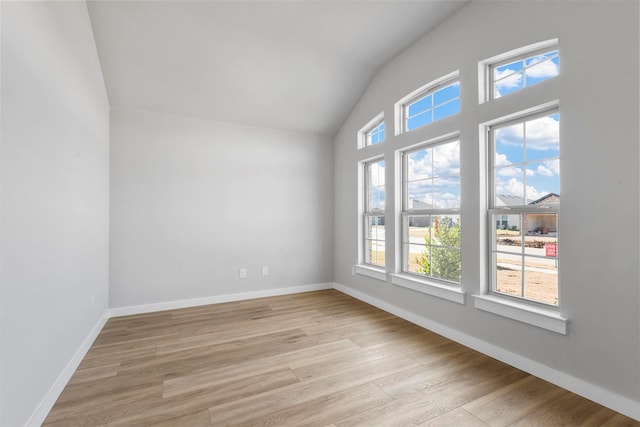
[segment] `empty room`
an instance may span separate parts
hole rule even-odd
[[[640,3],[636,0],[550,1],[435,0],[35,1],[0,1],[0,426],[385,426],[640,426]]]

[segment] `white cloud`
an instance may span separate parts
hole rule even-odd
[[[528,168],[526,170],[526,175],[529,176],[534,176],[535,174],[536,173],[532,170]]]
[[[499,94],[500,90],[517,88],[521,87],[523,77],[521,72],[507,68],[503,70],[496,70],[494,75],[495,87]]]
[[[369,168],[370,170],[370,185],[375,186],[384,186],[385,182],[385,167],[383,162],[377,162],[371,164]]]
[[[418,159],[409,155],[407,164],[408,170],[408,176],[413,180],[417,179],[421,179],[430,178],[432,173],[432,161],[431,156],[427,155]]]
[[[524,193],[524,184],[520,181],[515,178],[512,178],[507,181],[501,181],[496,183],[496,195],[513,195],[522,197]],[[526,188],[526,198],[530,201],[538,199],[549,193],[546,192],[542,192],[538,190],[533,186],[527,185]]]
[[[521,146],[523,141],[524,133],[524,129],[523,124],[519,123],[513,125],[497,128],[495,137],[497,142],[507,145],[514,145]]]
[[[548,57],[544,56],[540,56],[538,57],[532,58],[532,62],[542,61],[525,70],[528,78],[529,77],[540,79],[545,79],[553,77],[558,75],[559,73],[558,65],[551,60],[544,60]]]
[[[542,151],[552,149],[557,150],[559,147],[559,121],[550,116],[544,116],[526,122],[524,132],[526,132],[526,139],[527,149],[542,150]],[[496,141],[506,145],[521,145],[524,136],[522,124],[516,124],[497,129],[496,136]]]
[[[433,202],[435,208],[452,208],[460,206],[459,183],[460,168],[459,149],[459,140],[412,153],[408,157],[407,162],[409,181],[409,198],[431,205]],[[440,177],[434,179],[434,176]]]
[[[543,80],[559,75],[559,70],[558,65],[546,55],[532,57],[527,59],[525,63],[532,65],[524,70],[528,79]],[[517,90],[523,87],[523,71],[509,68],[499,69],[494,70],[495,95],[498,99],[502,94],[506,90],[507,92]],[[519,61],[511,65],[517,64],[522,66],[522,61]]]
[[[554,175],[554,172],[548,168],[544,165],[538,165],[536,172],[540,175],[549,177]]]
[[[446,209],[449,208],[456,208],[460,206],[460,196],[453,194],[449,192],[439,193],[434,194],[434,208]]]
[[[495,165],[498,166],[506,166],[512,164],[508,159],[506,154],[498,153],[496,153],[495,160]]]
[[[559,160],[552,160],[548,161],[545,161],[543,164],[545,168],[546,168],[553,173],[551,174],[559,175],[560,173],[560,165]]]
[[[496,169],[497,175],[501,176],[502,177],[522,177],[522,169],[520,168],[508,167],[506,168],[502,168]]]
[[[434,174],[439,176],[452,175],[460,175],[460,161],[459,157],[460,145],[459,141],[449,143],[437,146],[433,148],[433,162]]]
[[[434,147],[431,151],[431,155],[426,155],[417,159],[417,153],[408,157],[408,171],[410,179],[423,179],[431,177],[432,175],[443,176],[460,175],[459,141],[458,141]]]
[[[527,149],[541,150],[543,151],[551,149],[557,150],[559,147],[559,121],[550,116],[546,116],[529,121],[526,124],[526,139]]]

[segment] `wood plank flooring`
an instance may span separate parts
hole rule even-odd
[[[118,426],[409,426],[640,426],[638,422],[465,347],[336,291],[330,290],[115,318],[109,320],[47,417],[45,426],[109,425]]]

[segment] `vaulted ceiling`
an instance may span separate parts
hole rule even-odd
[[[464,5],[468,1],[448,0],[398,1],[284,1],[120,1],[97,0],[87,2],[111,106],[124,108],[205,118],[236,123],[332,136],[336,133],[377,72],[383,65]]]

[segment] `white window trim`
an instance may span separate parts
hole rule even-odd
[[[435,90],[442,86],[443,87],[455,82],[455,81],[459,81],[460,74],[459,69],[455,71],[437,79],[432,81],[413,91],[395,103],[394,111],[395,113],[394,121],[395,127],[395,136],[408,132],[405,126],[405,107],[409,104],[427,94],[427,93]]]
[[[488,175],[487,186],[488,204],[487,208],[489,236],[495,236],[495,223],[493,219],[493,214],[500,212],[515,214],[540,213],[554,213],[559,215],[559,206],[532,206],[528,205],[524,206],[500,207],[495,206],[495,180],[493,156],[494,146],[492,127],[500,127],[523,122],[546,116],[552,113],[559,113],[559,106],[556,102],[555,104],[547,108],[540,107],[525,114],[521,114],[509,119],[494,121],[492,125],[486,125],[487,135],[487,139],[485,142],[489,149],[489,156],[487,166]],[[495,278],[496,267],[494,257],[494,246],[493,237],[489,237],[491,244],[489,249],[490,275],[489,288],[488,293],[499,298],[504,298],[515,299],[523,304],[539,304],[543,306],[548,306],[552,310],[558,310],[560,306],[560,299],[558,294],[558,302],[557,306],[538,302],[522,297],[516,297],[500,293],[493,290],[495,285],[496,277]],[[559,256],[555,258],[559,261]]]
[[[494,100],[493,93],[492,68],[508,62],[520,58],[526,57],[539,51],[543,51],[551,49],[558,49],[558,38],[548,40],[532,44],[503,53],[484,60],[478,63],[478,75],[479,103],[482,104]]]
[[[358,263],[354,268],[354,272],[381,280],[386,280],[386,267],[366,263],[366,235],[365,228],[366,224],[364,219],[366,215],[376,215],[385,217],[385,230],[386,228],[386,217],[387,219],[386,209],[378,211],[367,211],[368,184],[367,180],[366,171],[367,165],[381,161],[385,161],[385,171],[386,169],[386,161],[383,155],[373,157],[363,160],[358,163],[358,228]],[[385,179],[385,205],[387,196],[386,191],[386,176]],[[387,242],[385,235],[385,246]],[[384,273],[384,278],[380,275]]]
[[[357,149],[360,149],[368,147],[372,145],[367,145],[367,134],[379,125],[384,122],[384,112],[382,112],[377,115],[358,131],[357,138]],[[386,141],[387,130],[385,125],[385,139]],[[384,141],[383,139],[380,143]],[[378,144],[373,144],[374,145]]]
[[[490,277],[493,273],[492,256],[492,246],[487,244],[487,257],[483,257],[489,270],[489,282],[486,287],[483,286],[482,294],[473,295],[475,308],[517,321],[564,335],[568,334],[568,327],[569,319],[561,315],[560,304],[556,307],[540,304],[533,301],[515,298],[505,295],[492,292],[493,282]],[[487,138],[482,142],[487,148],[491,142],[488,131],[490,127],[508,122],[527,118],[539,114],[543,114],[559,108],[559,101],[554,101],[481,124],[481,137]],[[487,232],[490,230],[493,222],[490,213],[493,204],[489,203],[486,207],[487,217]],[[489,201],[493,193],[493,180],[487,177],[486,194]],[[491,160],[488,158],[486,162],[487,175],[493,175]],[[553,210],[557,212],[558,208]]]
[[[400,220],[398,231],[398,249],[396,253],[400,254],[396,269],[397,273],[392,276],[392,283],[432,295],[440,297],[464,304],[464,293],[460,291],[461,283],[442,281],[432,277],[414,274],[404,271],[404,244],[403,240],[405,216],[410,215],[439,215],[444,214],[461,215],[461,208],[437,210],[433,209],[428,211],[407,209],[406,180],[406,166],[405,157],[406,153],[449,143],[460,140],[459,132],[454,132],[436,138],[406,147],[396,152],[400,172],[397,176],[397,181],[401,187],[397,193],[401,195],[399,216]],[[393,282],[395,276],[398,283]],[[453,294],[449,293],[448,290],[453,290]],[[441,296],[448,293],[449,297]],[[436,290],[429,291],[429,287]],[[462,300],[458,295],[462,293]]]
[[[385,270],[381,268],[377,268],[371,265],[367,264],[359,264],[352,267],[354,268],[353,273],[365,276],[382,281],[387,281],[387,274]]]
[[[462,291],[459,285],[454,284],[448,285],[438,283],[426,277],[424,278],[406,274],[392,274],[391,277],[392,284],[398,286],[450,301],[464,305],[465,304],[466,292]]]
[[[498,296],[494,294],[485,294],[483,295],[473,295],[475,308],[531,325],[555,332],[563,335],[567,335],[567,325],[570,320],[562,316],[558,310],[522,302],[506,297]]]

